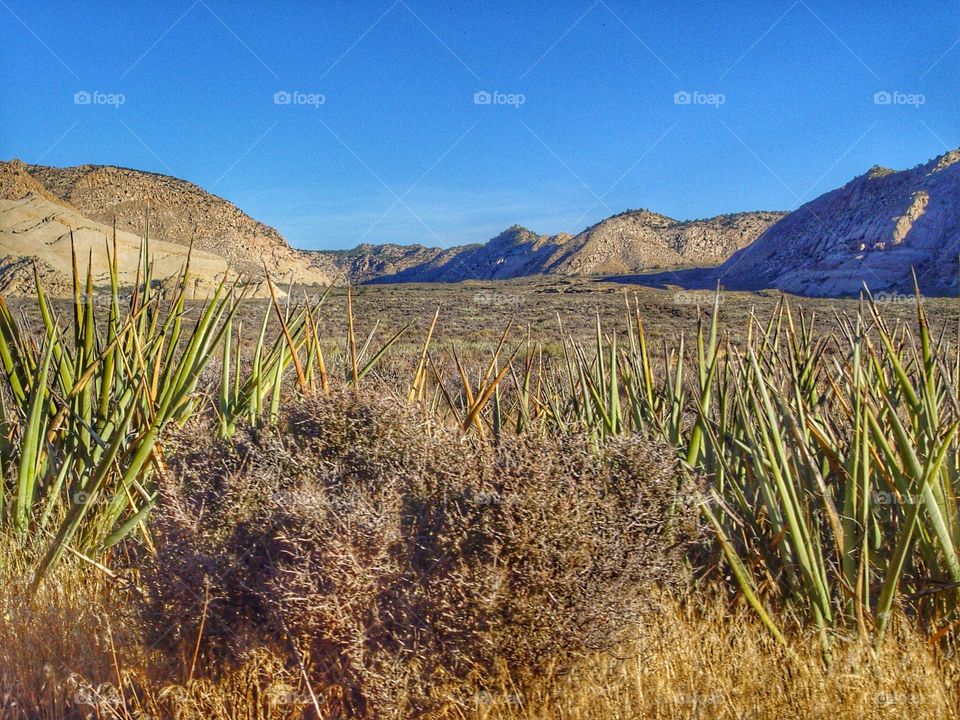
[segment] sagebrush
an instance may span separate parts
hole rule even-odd
[[[507,437],[495,445],[452,434],[391,403],[350,391],[297,404],[284,415],[283,432],[249,429],[232,442],[217,442],[177,460],[153,522],[157,551],[145,575],[152,601],[147,614],[163,641],[189,644],[201,635],[204,650],[234,663],[261,643],[310,660],[327,695],[361,714],[406,716],[435,706],[455,686],[470,694],[505,671],[518,682],[567,665],[589,651],[606,650],[627,639],[649,601],[651,588],[680,590],[688,580],[684,559],[699,536],[698,509],[669,449],[639,437],[611,441],[598,448],[582,435],[549,441]]]

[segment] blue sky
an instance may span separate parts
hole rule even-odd
[[[198,183],[280,230],[295,246],[319,249],[353,247],[359,242],[420,242],[434,246],[483,241],[516,222],[542,233],[573,232],[623,209],[646,207],[680,219],[755,209],[791,209],[877,164],[908,168],[960,145],[960,2],[647,2],[572,0],[479,3],[420,0],[329,2],[262,2],[207,0],[100,2],[0,0],[0,158],[55,165],[114,164],[170,174]]]

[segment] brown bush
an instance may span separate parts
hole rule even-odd
[[[203,651],[236,660],[251,648],[265,644],[309,665],[326,701],[357,715],[408,716],[434,708],[438,696],[456,686],[464,699],[504,669],[519,680],[563,667],[584,652],[612,647],[639,617],[650,588],[683,584],[685,552],[698,533],[697,513],[681,491],[671,453],[640,438],[622,439],[596,450],[585,437],[508,439],[492,447],[424,425],[417,415],[388,403],[347,393],[304,403],[288,412],[282,433],[248,430],[230,444],[207,441],[176,460],[154,520],[158,554],[144,573],[150,598],[146,613],[156,642],[193,645],[206,607]]]

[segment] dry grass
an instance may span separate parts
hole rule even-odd
[[[830,718],[834,720],[880,718],[953,718],[960,710],[960,697],[957,692],[960,670],[954,661],[944,659],[904,622],[878,653],[854,639],[837,643],[831,667],[825,668],[818,641],[813,635],[792,637],[789,651],[775,644],[755,617],[744,607],[729,608],[720,597],[704,603],[709,593],[694,604],[665,600],[660,612],[640,629],[636,643],[621,649],[620,656],[600,655],[591,657],[574,673],[545,682],[538,690],[521,697],[506,691],[488,696],[473,717],[495,720],[650,718],[702,718],[731,719]]]
[[[562,674],[553,672],[521,691],[506,673],[487,689],[466,697],[452,689],[435,717],[486,720],[601,720],[643,718],[830,718],[834,720],[881,718],[955,718],[960,712],[960,669],[955,661],[944,658],[905,622],[897,625],[878,654],[852,639],[836,643],[832,665],[825,668],[816,637],[792,636],[790,650],[779,647],[747,608],[729,604],[720,596],[706,591],[691,602],[662,597],[638,626],[635,639],[609,653],[588,653]],[[28,578],[5,552],[0,589],[0,718],[245,718],[270,719],[315,717],[309,692],[291,664],[263,650],[250,653],[238,667],[227,669],[201,660],[191,676],[192,654],[168,656],[148,647],[137,634],[119,630],[134,627],[121,608],[130,598],[122,583],[108,582],[101,573],[72,560],[64,563],[30,606],[20,603]]]
[[[606,474],[573,439],[488,448],[428,432],[416,414],[346,393],[292,408],[283,433],[246,434],[229,444],[193,431],[174,466],[183,482],[156,520],[161,575],[146,583],[137,569],[113,578],[74,556],[67,559],[30,602],[26,591],[33,559],[6,537],[0,544],[0,718],[244,718],[270,720],[307,717],[394,716],[492,720],[829,717],[834,719],[960,717],[960,667],[904,619],[896,621],[878,653],[858,638],[837,637],[827,666],[819,638],[783,614],[775,619],[790,634],[787,647],[777,644],[752,612],[710,581],[691,592],[666,592],[641,579],[653,567],[659,580],[674,582],[681,572],[673,560],[640,555],[639,566],[613,572],[625,559],[613,533],[596,532],[601,523],[664,517],[656,454],[642,444],[618,442],[603,454]],[[158,584],[181,584],[146,625],[135,609]],[[430,571],[428,583],[410,583],[410,572],[423,574],[417,548],[449,564]],[[479,556],[449,542],[467,528],[480,530]],[[590,497],[591,482],[613,489],[623,480],[612,507]],[[484,661],[484,673],[464,673],[457,652]],[[204,574],[214,570],[232,577],[233,583],[204,585]],[[493,581],[513,583],[512,591],[489,603]],[[136,566],[138,557],[106,557],[110,567]],[[383,615],[410,611],[387,633]],[[513,575],[492,569],[516,552]],[[599,610],[622,614],[609,626],[596,616]],[[639,503],[649,504],[646,514],[621,514]],[[623,494],[644,487],[639,472],[654,484],[639,495]],[[656,534],[647,526],[627,544]],[[248,563],[235,550],[253,547]],[[586,518],[597,536],[584,536]],[[639,581],[630,594],[623,579]],[[494,554],[488,540],[501,540]]]
[[[12,538],[1,538],[0,543],[0,717],[19,717],[56,718],[65,716],[74,698],[69,689],[72,675],[77,672],[97,683],[117,681],[112,665],[109,642],[116,629],[127,625],[117,612],[111,615],[118,627],[112,628],[106,600],[111,591],[109,580],[101,573],[88,571],[76,561],[67,562],[55,580],[44,585],[31,603],[27,592],[31,565],[20,551],[10,550],[17,547]],[[120,637],[122,645],[130,644],[130,638]]]

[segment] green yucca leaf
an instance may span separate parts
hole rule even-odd
[[[760,601],[751,581],[747,570],[708,503],[704,500],[701,504],[704,515],[713,527],[717,535],[718,541],[744,595],[751,607],[757,612],[758,616],[774,637],[781,644],[786,644],[786,639]]]
[[[879,645],[882,640],[888,621],[895,594],[901,580],[904,566],[914,535],[914,531],[923,506],[920,502],[912,502],[912,509],[904,526],[901,530],[894,553],[890,561],[879,596],[877,610],[877,630],[875,642]],[[948,450],[960,425],[957,421],[949,430],[919,483],[918,492],[924,495],[932,479],[940,472]]]
[[[21,438],[20,460],[17,478],[17,497],[14,509],[14,528],[20,536],[25,536],[33,507],[35,485],[40,467],[43,450],[47,415],[47,378],[52,352],[53,342],[52,337],[47,343],[40,369],[30,390],[30,403]]]

